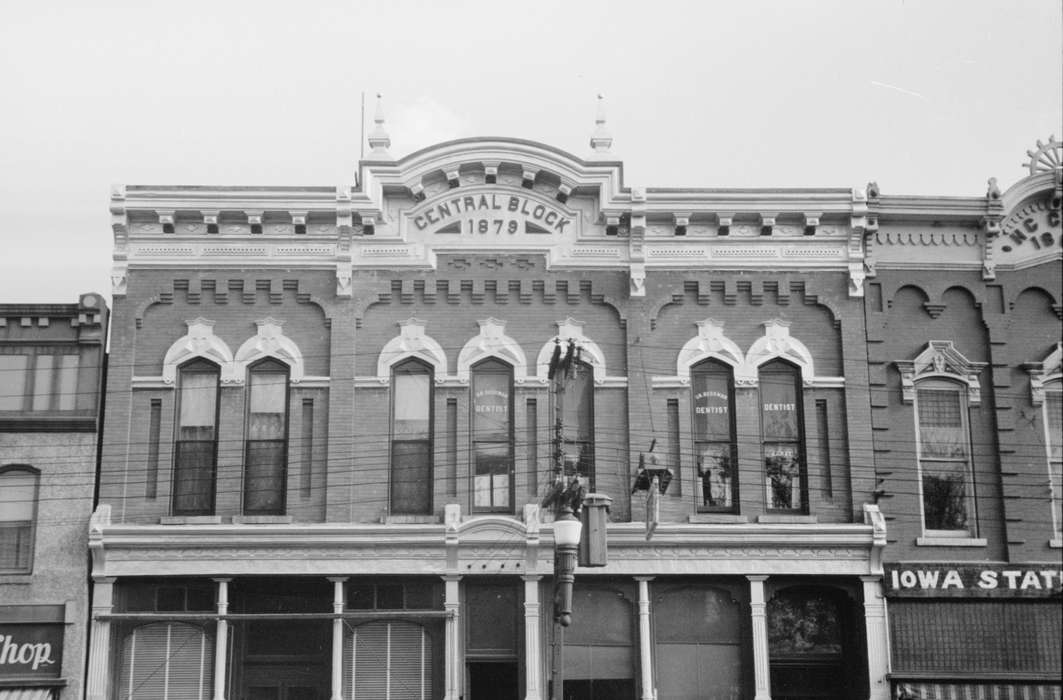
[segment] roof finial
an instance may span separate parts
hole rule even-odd
[[[388,150],[391,144],[390,138],[385,128],[385,120],[382,103],[382,94],[376,93],[377,100],[374,117],[374,129],[369,135],[367,140],[371,150],[370,156],[380,159],[386,159],[390,160],[391,156]]]
[[[607,157],[611,155],[610,150],[613,139],[606,126],[606,120],[604,99],[604,95],[600,93],[597,96],[597,109],[595,121],[595,130],[590,139],[590,144],[592,151],[592,157]]]

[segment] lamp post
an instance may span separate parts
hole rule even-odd
[[[553,529],[555,551],[554,582],[554,650],[552,667],[551,700],[563,700],[564,629],[572,623],[572,602],[578,551],[583,524],[574,514],[570,506],[562,505],[554,522]]]

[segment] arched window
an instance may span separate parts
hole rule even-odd
[[[1055,539],[1063,539],[1063,381],[1057,380],[1044,385],[1045,394],[1044,405],[1045,443],[1047,447],[1052,495],[1052,505]]]
[[[570,368],[558,371],[553,381],[554,416],[561,426],[559,446],[564,455],[564,468],[567,476],[579,475],[590,492],[594,490],[594,380],[592,366],[583,362],[573,362]]]
[[[807,476],[805,458],[801,379],[799,368],[783,360],[772,360],[759,367],[759,387],[761,403],[762,442],[765,468],[766,503],[768,510],[807,513]]]
[[[178,402],[174,457],[173,498],[172,508],[174,515],[213,515],[214,506],[217,436],[219,366],[209,361],[196,358],[178,368]]]
[[[925,534],[932,536],[972,536],[975,519],[970,454],[970,438],[966,387],[958,382],[939,379],[927,379],[916,383],[915,408],[922,508]]]
[[[433,433],[432,429],[433,369],[421,360],[409,359],[392,366],[391,390],[392,394],[390,500],[391,512],[398,514],[429,514],[432,508],[432,471]]]
[[[0,573],[30,573],[32,568],[39,473],[31,467],[18,465],[0,467]]]
[[[488,358],[472,366],[472,399],[473,503],[473,511],[486,512],[495,511],[508,512],[513,510],[513,367],[495,358]]]
[[[733,511],[737,504],[737,460],[735,431],[733,367],[715,360],[706,360],[691,368],[693,423],[693,436],[698,477],[701,483],[698,493],[698,510],[710,512]]]
[[[243,513],[250,515],[280,515],[285,514],[287,475],[288,400],[289,366],[277,360],[268,357],[252,365],[248,371],[247,389],[248,393],[245,450]]]

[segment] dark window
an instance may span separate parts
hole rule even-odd
[[[761,407],[762,442],[765,469],[765,481],[766,503],[769,510],[807,513],[807,480],[803,437],[804,433],[800,371],[795,366],[780,360],[776,360],[760,366],[759,379]]]
[[[701,485],[698,498],[699,511],[734,511],[737,505],[737,458],[735,430],[733,369],[729,366],[709,359],[693,367],[691,372],[694,439],[697,470]]]
[[[558,372],[554,379],[555,421],[560,422],[560,445],[564,458],[564,469],[567,476],[580,476],[589,491],[594,491],[594,381],[592,367],[582,362],[574,362],[569,369]]]
[[[656,642],[657,680],[660,697],[675,700],[701,700],[705,698],[737,698],[743,696],[743,682],[742,615],[739,604],[727,590],[706,586],[685,586],[664,589],[655,597],[653,608]]]
[[[352,610],[422,610],[443,609],[442,590],[436,583],[427,581],[406,581],[404,582],[356,582],[348,583],[346,593],[346,607]]]
[[[212,515],[214,510],[215,474],[216,463],[219,367],[207,361],[196,359],[179,368],[178,387],[178,411],[174,458],[173,514],[178,515]]]
[[[965,388],[954,382],[929,380],[919,383],[916,394],[916,408],[924,526],[925,531],[936,531],[938,535],[966,536],[971,534],[972,514],[972,480],[970,470],[970,441],[966,418],[967,406]]]
[[[513,507],[513,428],[512,423],[513,401],[513,372],[509,365],[495,359],[487,359],[472,367],[472,435],[474,467],[473,472],[473,511],[511,511]]]
[[[399,514],[429,514],[432,508],[432,463],[433,442],[432,419],[432,395],[433,373],[430,367],[419,361],[410,359],[394,366],[392,374],[391,481],[391,512]]]
[[[1052,494],[1055,538],[1061,538],[1063,531],[1063,382],[1055,381],[1045,386],[1045,410],[1046,444],[1048,452],[1050,479]]]
[[[39,473],[30,467],[18,466],[0,467],[0,573],[30,573],[32,569]]]
[[[287,365],[269,358],[250,367],[248,381],[248,403],[247,436],[245,446],[244,502],[243,512],[250,515],[279,515],[285,513],[287,472],[288,384],[289,371]]]
[[[573,607],[580,621],[565,630],[564,681],[564,698],[574,700],[633,700],[635,696],[635,675],[637,667],[637,653],[634,643],[634,619],[632,602],[622,591],[606,586],[582,586],[578,584],[573,594]]]
[[[839,591],[796,587],[782,590],[767,604],[767,614],[771,679],[771,697],[783,700],[796,700],[806,698],[829,698],[833,700],[844,700],[853,697],[856,684],[856,666],[849,657],[855,656],[847,647],[853,644],[848,599]]]

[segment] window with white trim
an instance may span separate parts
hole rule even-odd
[[[8,574],[31,573],[34,547],[39,472],[31,467],[20,465],[11,465],[0,468],[0,573]]]
[[[485,512],[510,512],[513,508],[513,367],[497,359],[488,358],[472,366],[472,400],[473,496],[472,511]]]
[[[173,497],[172,510],[174,515],[212,515],[214,510],[219,385],[220,367],[212,362],[196,358],[178,368],[178,402],[174,457]]]
[[[760,366],[758,375],[761,409],[762,446],[765,471],[766,507],[770,511],[797,513],[807,513],[807,477],[805,455],[803,413],[800,368],[784,360],[772,360]]]
[[[288,428],[288,398],[289,366],[270,357],[253,364],[248,371],[248,410],[245,445],[243,512],[248,515],[284,515],[286,504]]]
[[[411,358],[392,366],[391,388],[392,396],[390,498],[390,511],[397,514],[429,514],[432,508],[432,467],[433,433],[432,429],[433,369],[427,363]]]
[[[1063,380],[1055,380],[1044,385],[1044,412],[1045,440],[1049,469],[1051,492],[1053,525],[1056,539],[1063,538]]]
[[[738,481],[736,477],[737,456],[735,435],[734,394],[734,374],[732,366],[712,359],[703,361],[691,368],[693,423],[693,433],[697,471],[701,486],[698,492],[698,510],[708,512],[733,511],[738,503],[736,493]]]
[[[914,401],[915,409],[920,490],[924,532],[930,536],[969,537],[974,535],[975,518],[967,394],[966,388],[958,382],[940,379],[928,379],[917,382]]]

